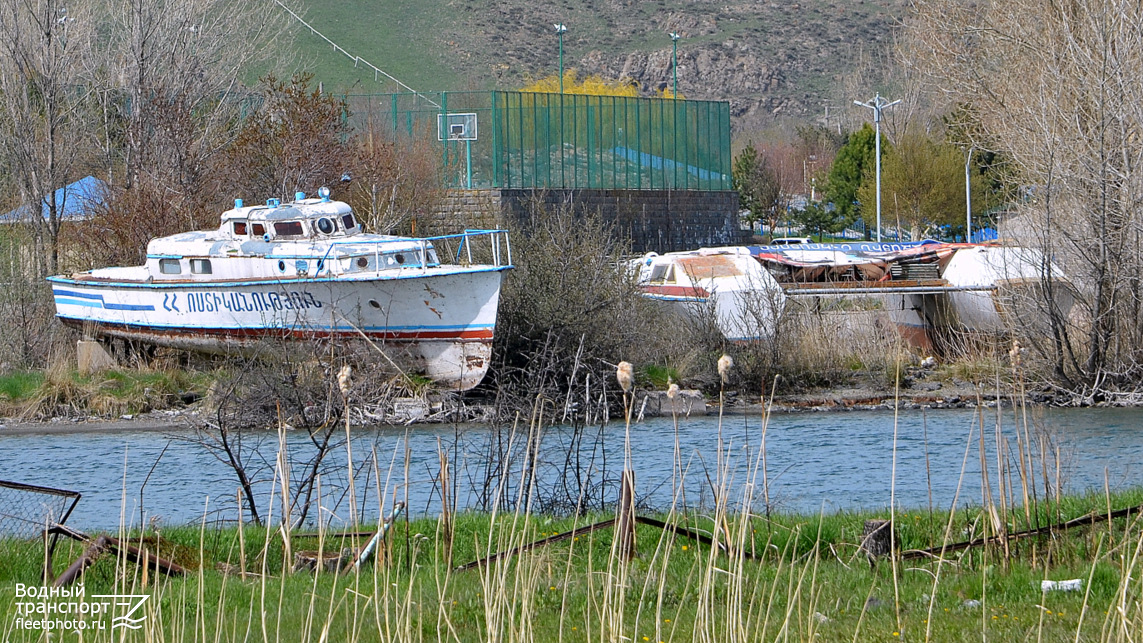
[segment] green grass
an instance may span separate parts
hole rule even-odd
[[[0,415],[23,415],[27,417],[54,415],[81,414],[111,417],[181,406],[184,393],[193,392],[202,396],[219,373],[172,368],[168,369],[134,369],[122,368],[84,376],[74,369],[56,369],[43,372],[16,373],[0,379]]]
[[[444,3],[407,0],[347,0],[343,2],[312,2],[302,17],[313,27],[353,55],[359,56],[419,91],[466,90],[456,51],[440,38],[442,25],[448,24],[448,8]],[[380,82],[374,81],[374,72],[363,65],[358,65],[290,17],[289,28],[299,52],[302,65],[315,74],[315,82],[322,81],[328,89],[358,93],[375,93],[404,91],[382,77]]]
[[[728,517],[730,541],[745,544],[758,561],[711,551],[709,547],[644,526],[637,527],[638,557],[628,565],[612,554],[613,531],[606,529],[536,550],[487,569],[451,572],[440,521],[399,522],[381,563],[349,576],[285,572],[282,532],[245,527],[241,555],[238,529],[164,528],[158,552],[197,570],[186,578],[145,577],[137,566],[106,557],[86,572],[86,593],[149,593],[151,637],[164,640],[308,640],[369,641],[490,641],[629,640],[633,641],[782,640],[806,641],[1024,639],[1030,635],[1046,641],[1104,639],[1103,633],[1143,626],[1139,584],[1125,579],[1139,576],[1140,524],[1124,519],[1014,545],[1008,556],[997,546],[950,555],[940,571],[931,560],[881,561],[872,569],[857,549],[863,521],[886,513],[843,513],[821,516]],[[609,516],[553,519],[545,516],[464,514],[455,517],[451,563],[456,564]],[[37,584],[44,549],[39,541],[0,541],[0,614],[14,614],[14,583]],[[896,516],[902,549],[926,547],[942,540],[949,516],[905,510]],[[1098,494],[1041,504],[1044,520],[1102,510],[1110,500]],[[980,509],[964,509],[953,516],[953,541],[968,536],[983,522]],[[1043,579],[1084,578],[1085,592],[1042,592]],[[353,543],[293,537],[293,549],[338,550]],[[720,532],[708,516],[664,516],[708,533]],[[83,547],[70,541],[62,543],[55,557],[57,574]],[[1114,508],[1140,503],[1143,491],[1135,490],[1110,497]],[[219,562],[236,568],[243,563],[256,576],[224,575],[215,568]],[[35,640],[30,634],[6,629],[5,641]],[[125,640],[145,640],[142,631]]]
[[[0,377],[0,400],[9,401],[21,401],[28,398],[37,391],[44,381],[44,374],[40,372],[15,372]]]
[[[677,383],[681,381],[678,369],[672,367],[652,364],[647,364],[640,367],[638,375],[638,381],[640,385],[649,385],[658,390],[666,390],[671,382]]]

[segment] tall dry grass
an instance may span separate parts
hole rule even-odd
[[[329,553],[362,546],[363,539],[340,537],[329,519],[317,521],[317,538],[303,536],[273,510],[262,530],[246,524],[241,509],[230,538],[221,538],[203,522],[188,536],[181,555],[192,569],[185,579],[169,579],[121,559],[92,567],[85,581],[89,590],[150,594],[143,630],[85,633],[84,641],[277,641],[281,640],[534,642],[539,641],[817,641],[1006,639],[1132,641],[1143,626],[1143,527],[1138,514],[1039,539],[1011,540],[1008,536],[1095,508],[1114,509],[1111,493],[1081,502],[1060,494],[1059,455],[1033,409],[1017,403],[1015,425],[982,409],[966,432],[961,483],[970,457],[982,458],[979,441],[986,432],[998,439],[995,457],[982,472],[983,494],[976,506],[963,509],[960,491],[948,508],[934,508],[937,519],[931,527],[890,498],[884,512],[895,521],[896,555],[870,568],[859,546],[859,515],[785,517],[770,511],[765,429],[749,450],[729,440],[717,443],[718,465],[707,482],[716,501],[708,507],[687,506],[680,492],[692,472],[675,442],[674,501],[664,509],[663,521],[703,533],[712,543],[704,546],[670,531],[640,526],[636,533],[637,558],[628,559],[613,531],[599,530],[544,547],[526,548],[532,541],[607,517],[578,512],[562,521],[533,511],[526,486],[518,486],[510,510],[496,505],[487,513],[396,525],[376,563],[341,575],[293,571],[293,553],[305,548]],[[397,450],[388,459],[376,453],[365,456],[378,489],[377,516],[391,509],[410,473]],[[523,453],[522,473],[545,427],[542,400],[526,426],[510,434],[509,453]],[[289,507],[289,446],[281,433],[269,507]],[[125,510],[119,536],[152,547],[156,533],[131,523]],[[1083,579],[1081,593],[1041,592],[1040,580]],[[459,572],[456,563],[516,549],[523,551]],[[40,635],[16,628],[7,620],[3,640],[41,640]],[[951,545],[962,540],[999,537],[994,544],[955,552]],[[752,458],[744,478],[736,478],[735,458]],[[930,546],[936,551],[920,558],[909,551]],[[349,528],[377,529],[380,522],[358,526],[350,515]],[[624,431],[631,431],[629,398]],[[35,573],[34,560],[23,571]]]

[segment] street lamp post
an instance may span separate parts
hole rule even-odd
[[[967,151],[966,155],[965,172],[966,202],[966,236],[965,241],[971,244],[971,228],[972,224],[971,205],[970,168],[970,162],[972,154],[975,148],[974,146],[970,146]]]
[[[901,102],[901,100],[889,102],[877,93],[873,100],[864,103],[855,100],[854,104],[872,109],[874,113],[875,129],[876,198],[876,242],[881,243],[881,166],[880,143],[880,123],[882,119],[882,111]]]
[[[677,88],[678,84],[677,71],[677,56],[678,40],[682,37],[676,32],[670,32],[669,35],[672,40],[673,46],[672,64],[673,72],[673,91],[672,98],[677,100]]]
[[[563,46],[564,34],[568,28],[562,23],[558,23],[553,25],[558,36],[559,40],[559,93],[564,94],[564,75],[563,52]]]

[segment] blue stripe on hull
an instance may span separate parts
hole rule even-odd
[[[56,304],[63,304],[94,308],[102,308],[103,306],[101,302],[95,301],[75,299],[57,296],[55,300]]]
[[[53,292],[57,304],[67,304],[95,308],[103,308],[109,310],[138,311],[154,311],[154,305],[122,304],[106,302],[101,294],[93,294],[57,288],[53,288]]]

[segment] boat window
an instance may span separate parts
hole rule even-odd
[[[247,221],[235,221],[233,224],[233,233],[237,236],[245,236],[247,233]]]
[[[181,274],[181,264],[179,259],[160,259],[159,264],[161,274]]]
[[[349,230],[355,227],[356,224],[353,216],[350,212],[342,216],[343,225],[345,230]]]
[[[304,230],[301,221],[284,221],[274,223],[274,231],[276,236],[304,236]]]
[[[383,255],[382,259],[384,268],[415,267],[420,267],[420,253],[415,251],[405,251],[403,252],[390,253]]]
[[[209,259],[191,259],[190,262],[191,273],[196,274],[212,274],[212,267]]]
[[[369,263],[369,259],[363,256],[356,259],[356,264],[359,268],[364,269],[368,267]]]
[[[317,229],[322,233],[327,235],[333,233],[336,228],[334,223],[328,218],[323,217],[317,220]]]
[[[428,265],[438,265],[440,264],[438,256],[435,249],[430,248],[428,251]]]
[[[260,223],[255,223],[251,225],[252,231],[252,235],[258,237],[262,237],[266,233],[264,225]]]
[[[673,264],[657,264],[652,267],[652,273],[650,279],[650,283],[661,283],[659,284],[675,283],[674,267]]]

